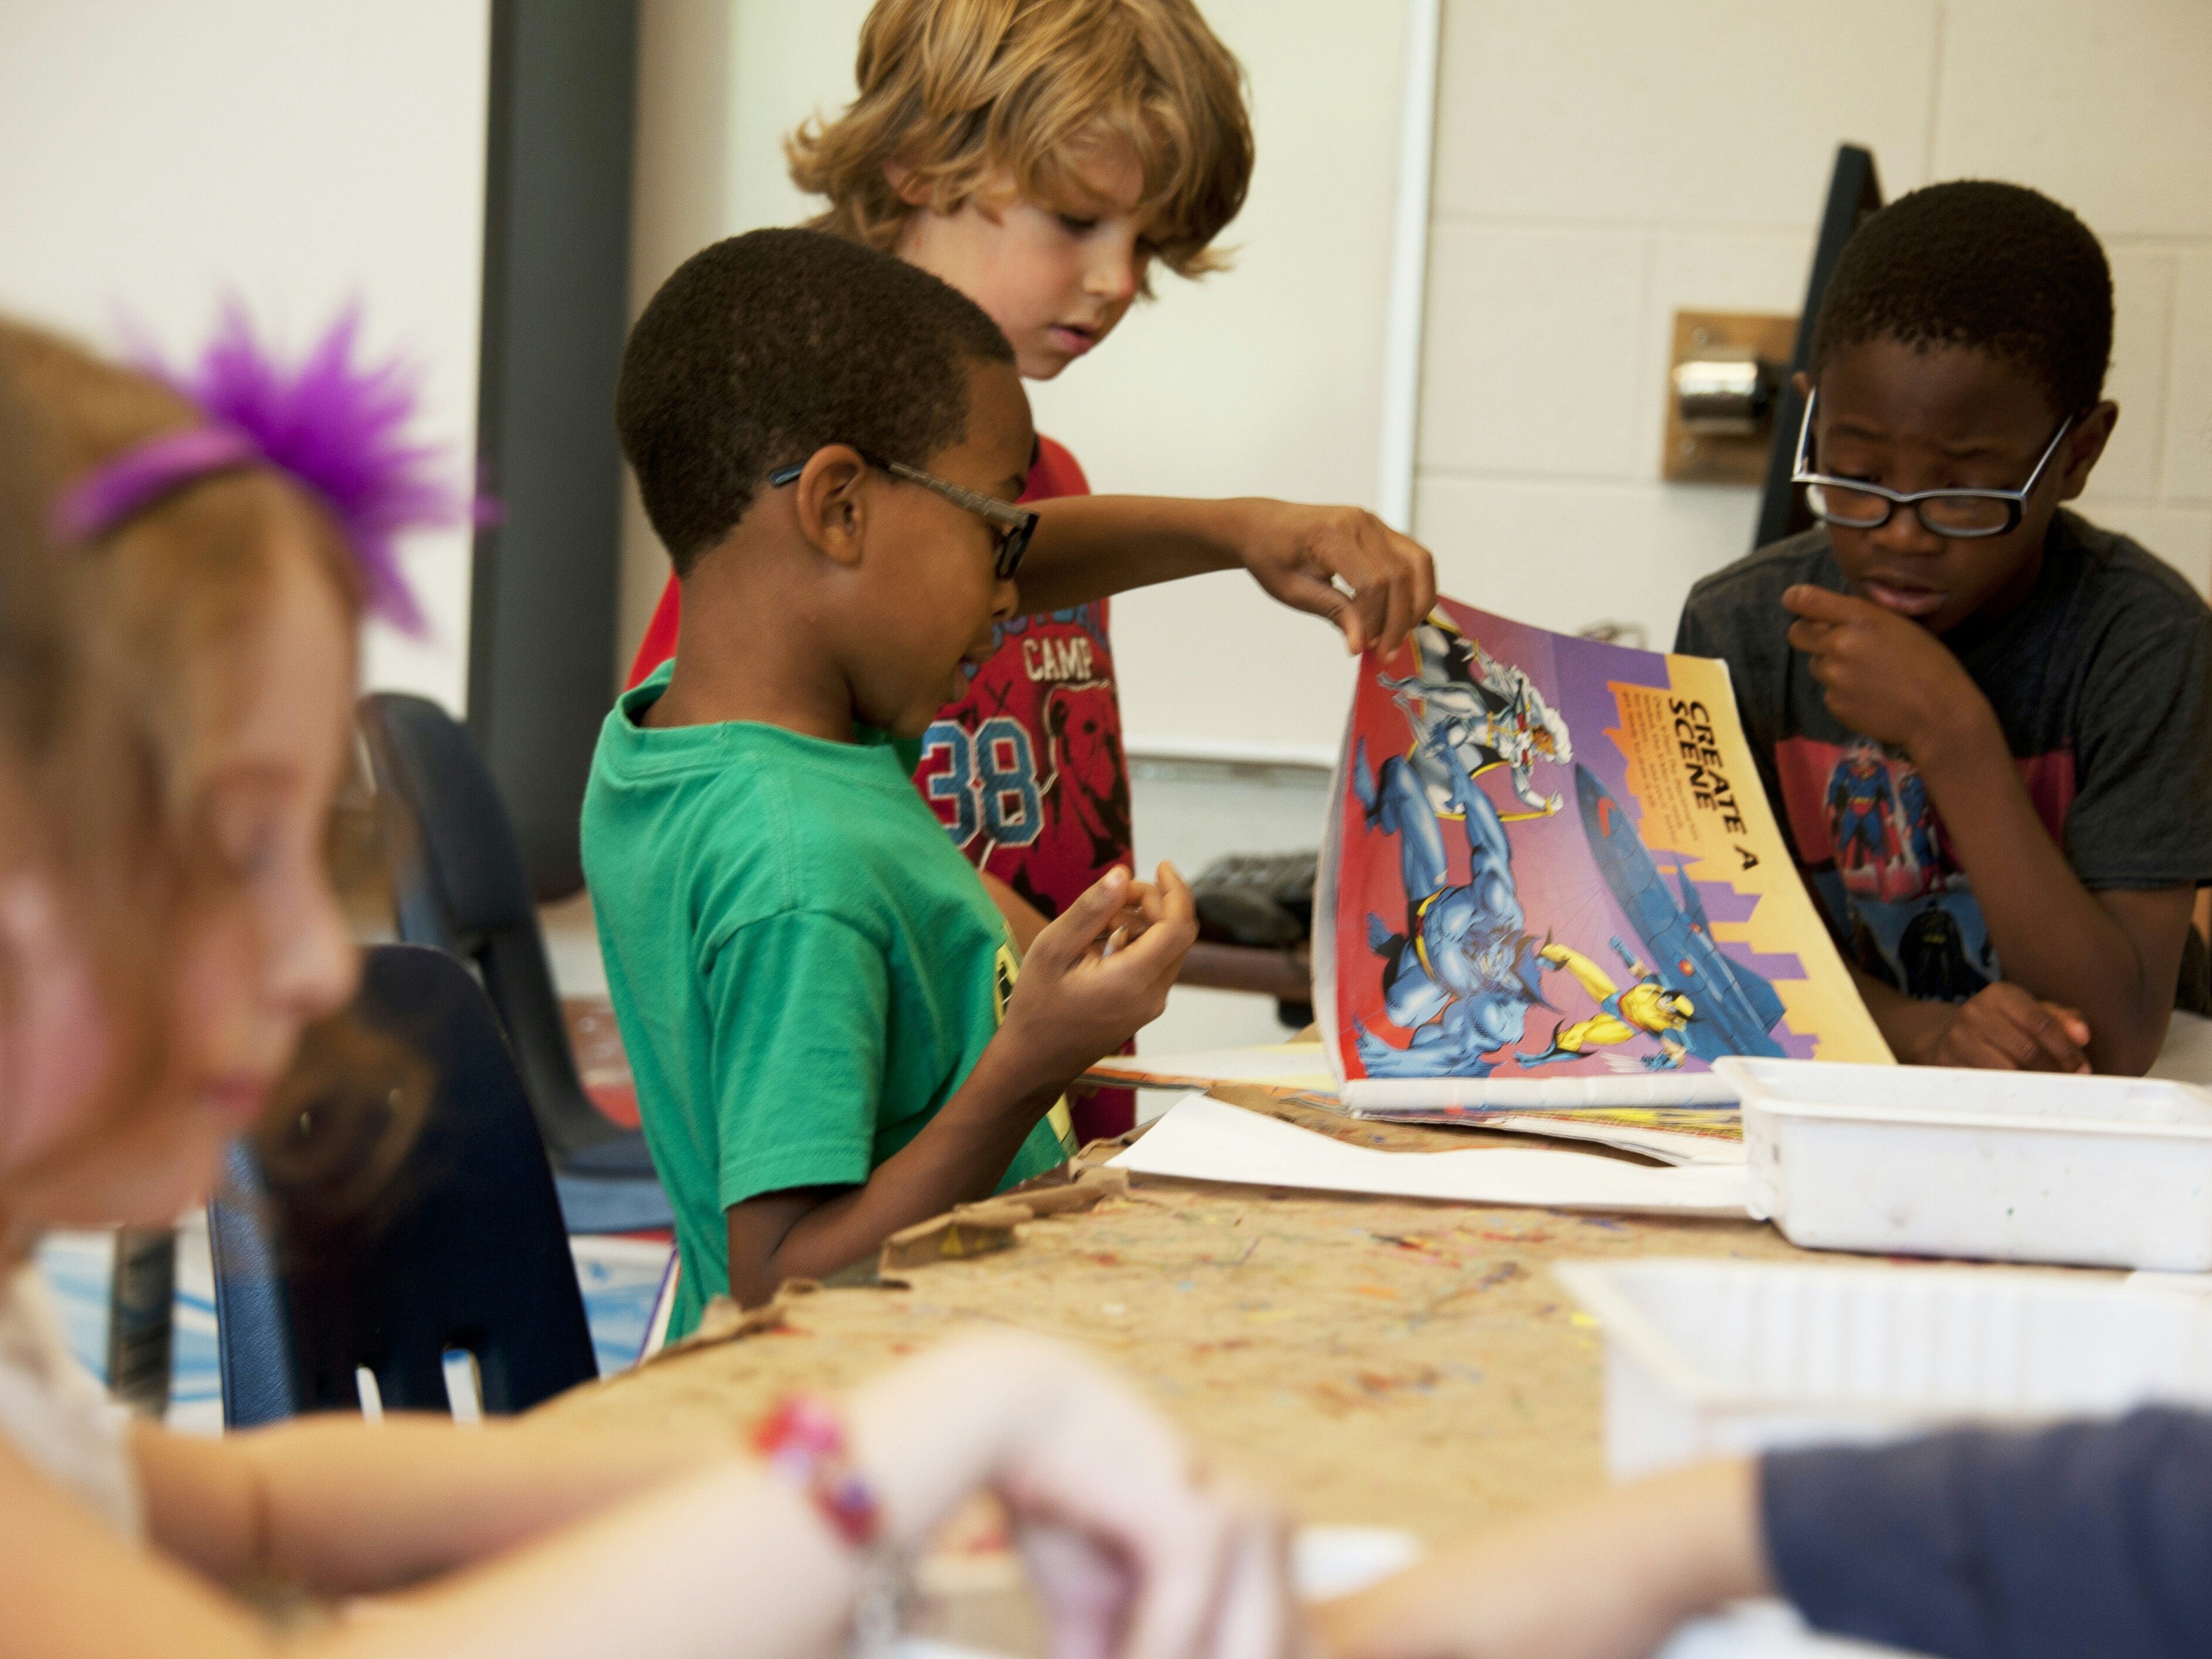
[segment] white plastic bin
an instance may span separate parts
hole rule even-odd
[[[1607,1469],[1619,1480],[1711,1456],[1826,1442],[1882,1440],[1967,1419],[2029,1423],[2069,1415],[2118,1413],[2149,1400],[2212,1406],[2212,1308],[2203,1298],[2082,1277],[1955,1268],[1808,1267],[1679,1258],[1559,1265],[1557,1276],[1601,1326],[1605,1344],[1605,1427]]]
[[[2193,1085],[2169,1081],[1729,1057],[1714,1065],[1741,1097],[1753,1216],[1772,1219],[1786,1237],[1802,1247],[2186,1272],[2212,1271],[2212,1095]]]

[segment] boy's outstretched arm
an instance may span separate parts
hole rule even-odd
[[[1748,1597],[1779,1593],[1817,1630],[1923,1653],[2053,1659],[2081,1654],[2203,1655],[2212,1640],[2212,1594],[2202,1566],[2212,1534],[2212,1420],[2197,1413],[2150,1407],[2117,1421],[2081,1420],[2027,1433],[1965,1428],[1891,1445],[1814,1447],[1696,1467],[1621,1486],[1468,1540],[1381,1584],[1316,1609],[1317,1631],[1333,1659],[1644,1659],[1684,1620]]]
[[[1704,1465],[1607,1492],[1536,1518],[1477,1535],[1368,1590],[1316,1607],[1316,1629],[1330,1659],[1644,1659],[1683,1621],[1732,1601],[1771,1593],[1771,1577],[1760,1532],[1756,1467],[1741,1460]]]
[[[2077,1010],[2041,1000],[2011,980],[1998,981],[1960,1004],[1913,999],[1852,965],[1849,967],[1855,984],[1886,1042],[1906,1063],[2085,1073],[2094,1069],[2087,1051],[2091,1030]]]
[[[1905,750],[1917,765],[1973,890],[2010,986],[2039,1002],[2079,1012],[2088,1057],[2097,1072],[2141,1075],[2154,1060],[2166,1032],[2194,893],[2191,888],[2089,892],[2043,824],[2026,789],[1994,710],[1948,647],[1917,623],[1857,598],[1803,584],[1786,592],[1783,604],[1799,618],[1790,629],[1790,645],[1807,654],[1831,712],[1847,727]],[[1906,1059],[1945,1060],[1936,1020],[1917,1011],[1899,1049]],[[1939,1051],[1923,1051],[1931,1031]]]
[[[1066,608],[1138,587],[1211,571],[1246,568],[1267,592],[1286,605],[1322,617],[1340,629],[1353,653],[1375,646],[1393,651],[1433,607],[1437,592],[1433,558],[1425,548],[1360,507],[1306,506],[1261,498],[1204,500],[1121,495],[1060,497],[1037,504],[1040,520],[1019,579],[1022,607],[1033,613]]]
[[[758,1305],[787,1279],[823,1277],[870,1255],[893,1232],[994,1192],[1024,1139],[1071,1081],[1159,1013],[1197,931],[1190,889],[1170,864],[1161,866],[1157,889],[1133,882],[1117,866],[1036,937],[1000,1028],[958,1089],[923,1128],[857,1188],[784,1189],[747,1200],[726,1211],[731,1295],[743,1306]]]

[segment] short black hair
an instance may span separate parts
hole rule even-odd
[[[616,395],[616,422],[623,453],[636,473],[647,514],[682,576],[740,520],[769,472],[835,442],[915,465],[965,437],[969,362],[1014,361],[1012,347],[986,313],[951,286],[896,257],[812,230],[764,229],[724,240],[692,256],[663,283],[629,335]]]
[[[1848,240],[1826,290],[1814,330],[1810,363],[1814,378],[1837,351],[1884,337],[1914,347],[1956,346],[1979,350],[2022,370],[2043,388],[2058,415],[2076,415],[2100,401],[2112,343],[2113,306],[2110,267],[2096,237],[2071,210],[2029,188],[1997,181],[1963,180],[1930,185],[1907,194],[1869,217]]]

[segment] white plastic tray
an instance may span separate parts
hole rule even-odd
[[[2068,1415],[2116,1413],[2149,1400],[2212,1406],[2212,1307],[2203,1298],[2075,1276],[1968,1269],[1810,1267],[1681,1258],[1619,1263],[1561,1263],[1557,1275],[1601,1326],[1605,1338],[1607,1463],[1618,1480],[1709,1457],[1800,1444],[1882,1440],[1967,1419],[2027,1423]]]
[[[2212,1271],[2212,1095],[2191,1085],[2166,1081],[1729,1057],[1714,1066],[1741,1096],[1753,1216],[1772,1219],[1786,1237],[1801,1247],[2191,1272]]]

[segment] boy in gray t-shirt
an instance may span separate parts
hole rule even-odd
[[[2059,508],[2081,494],[2119,413],[2101,394],[2112,325],[2109,271],[2095,238],[2064,208],[2017,186],[1964,181],[1917,191],[1874,216],[1846,246],[1816,324],[1798,471],[1820,527],[1755,553],[1698,584],[1683,611],[1675,649],[1726,660],[1765,781],[1875,1016],[1900,1059],[1923,1063],[2139,1073],[2155,1058],[2173,1005],[2197,886],[2212,880],[2212,612],[2184,579],[2136,544]]]

